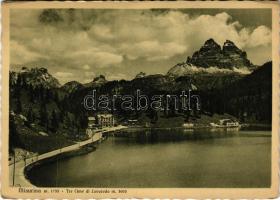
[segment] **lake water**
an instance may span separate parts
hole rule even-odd
[[[141,130],[128,130],[120,132],[110,137],[97,146],[97,150],[86,155],[74,157],[44,164],[33,168],[28,174],[29,178],[34,185],[48,187],[151,187],[176,187],[180,188],[191,187],[237,187],[241,188],[246,187],[270,187],[271,177],[271,139],[269,131],[237,131],[233,130],[209,131],[187,131],[182,129],[174,130],[170,129],[162,130]]]

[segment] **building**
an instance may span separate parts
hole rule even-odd
[[[98,128],[99,128],[96,120],[96,117],[88,117],[88,128],[86,130],[86,134],[90,137],[92,137],[95,133]]]
[[[88,117],[88,128],[95,128],[97,124],[96,119],[96,117]]]
[[[235,127],[239,126],[239,123],[238,122],[231,119],[223,119],[219,120],[220,125],[223,125],[229,127],[233,127],[231,126]]]
[[[136,119],[129,119],[127,122],[128,125],[133,126],[138,124],[138,120]]]
[[[105,127],[111,127],[115,125],[115,120],[113,115],[111,114],[97,114],[96,116],[88,117],[88,128],[91,129],[95,129]]]
[[[96,117],[98,126],[103,127],[111,127],[115,125],[115,120],[113,115],[111,114],[97,114],[97,116]]]
[[[115,120],[112,114],[97,114],[96,116],[88,117],[88,128],[86,130],[86,134],[90,137],[91,137],[97,132],[99,128],[107,127],[111,127],[115,125]]]

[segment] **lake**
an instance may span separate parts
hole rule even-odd
[[[221,130],[198,130],[192,131],[181,129],[148,130],[138,129],[129,129],[131,130],[120,131],[110,136],[100,144],[97,145],[97,150],[88,154],[47,163],[35,167],[28,173],[28,177],[33,184],[37,186],[48,187],[108,187],[167,188],[209,187],[218,188],[225,187],[232,188],[270,187],[271,177],[271,131]]]

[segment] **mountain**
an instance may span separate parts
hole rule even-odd
[[[46,152],[56,148],[53,144],[56,144],[57,138],[65,145],[72,141],[76,141],[80,139],[86,139],[85,130],[87,126],[87,117],[92,115],[93,112],[85,109],[83,102],[86,95],[92,94],[92,89],[97,89],[99,95],[136,95],[136,90],[139,89],[143,95],[147,95],[150,98],[155,95],[180,95],[183,90],[187,91],[191,89],[193,94],[199,95],[201,106],[201,110],[197,111],[185,111],[180,108],[176,111],[172,106],[169,110],[157,111],[150,108],[146,111],[128,110],[122,110],[122,102],[117,98],[114,115],[119,122],[129,119],[136,119],[143,124],[149,124],[161,127],[181,126],[182,123],[190,120],[195,123],[207,123],[213,120],[217,114],[223,118],[226,116],[234,117],[242,122],[254,124],[258,123],[271,124],[272,109],[272,63],[268,62],[247,75],[242,75],[239,73],[213,73],[205,72],[194,75],[192,74],[186,74],[178,77],[159,74],[141,76],[132,80],[108,81],[102,75],[95,78],[90,83],[83,85],[73,80],[58,88],[58,81],[54,78],[43,68],[28,69],[24,68],[19,72],[10,72],[9,104],[10,114],[10,148],[20,147],[33,152]],[[49,145],[44,145],[45,149],[42,149],[38,144],[42,142]],[[93,113],[104,112],[101,108]],[[33,146],[21,144],[28,144],[33,143]],[[163,107],[167,105],[164,100]]]
[[[254,122],[271,123],[272,109],[272,62],[268,62],[263,65],[259,67],[252,73],[238,80],[233,83],[223,87],[223,88],[212,91],[212,95],[207,95],[208,99],[204,98],[204,101],[209,101],[208,105],[211,107],[205,107],[204,109],[210,110],[215,113],[221,113],[226,112],[233,115],[237,117],[242,121],[244,120],[248,122]]]
[[[76,81],[71,81],[66,83],[60,88],[69,93],[71,93],[83,87],[84,86],[80,83]]]
[[[30,151],[43,153],[55,149],[62,145],[72,143],[80,137],[85,137],[85,129],[87,125],[87,117],[76,104],[76,106],[81,112],[70,113],[68,109],[75,104],[69,101],[69,93],[73,86],[78,84],[69,83],[61,87],[57,79],[50,75],[45,68],[31,68],[33,69],[22,68],[22,70],[18,72],[10,72],[9,97],[9,108],[10,114],[9,118],[10,138],[10,150],[15,147],[20,147]],[[43,143],[47,145],[37,145]],[[60,140],[59,145],[56,143]]]
[[[245,51],[243,51],[236,46],[232,41],[228,40],[224,41],[223,48],[212,39],[210,39],[205,42],[203,46],[190,57],[187,58],[186,62],[180,63],[176,65],[169,70],[167,74],[169,76],[180,76],[193,74],[208,73],[214,73],[214,74],[218,73],[227,74],[231,73],[244,74],[248,74],[252,72],[256,67],[247,59],[247,55]]]
[[[142,72],[138,73],[135,77],[136,78],[142,78],[146,76],[146,73]]]
[[[60,84],[58,80],[48,73],[48,70],[45,68],[33,68],[29,69],[25,67],[24,67],[18,72],[10,72],[10,84],[12,85],[18,83],[16,84],[22,85],[23,83],[34,88],[40,88],[38,87],[49,88],[56,88],[60,87]]]
[[[95,88],[98,95],[118,96],[114,102],[114,109],[113,113],[117,121],[121,123],[129,119],[137,119],[141,125],[148,124],[152,127],[171,127],[180,126],[185,122],[202,123],[207,124],[215,119],[215,114],[223,118],[228,116],[233,117],[244,123],[254,124],[261,123],[271,125],[272,109],[272,63],[268,62],[262,66],[255,66],[248,60],[245,52],[240,49],[231,41],[227,40],[222,47],[210,38],[203,46],[184,62],[176,65],[170,69],[166,75],[159,74],[147,75],[141,71],[133,80],[121,80],[107,81],[104,75],[96,76],[91,82],[83,84],[73,80],[61,86],[58,81],[44,68],[36,68],[28,69],[24,67],[19,72],[9,71],[9,107],[10,111],[9,132],[11,150],[18,147],[34,152],[46,152],[56,148],[58,139],[62,145],[67,145],[72,142],[87,138],[85,130],[88,124],[88,116],[97,113],[104,112],[104,109],[88,110],[84,107],[84,98],[88,95],[92,95]],[[183,91],[191,90],[191,94],[199,95],[200,110],[183,110],[180,106],[175,110],[176,102],[162,101],[163,110],[155,110],[150,106],[145,110],[124,110],[121,95],[130,95],[134,98],[137,94],[137,90],[141,90],[141,95],[146,96],[150,99],[162,95],[181,95]],[[194,101],[190,106],[194,107]],[[48,144],[43,146],[39,143]],[[137,103],[135,98],[133,104]],[[34,144],[32,146],[23,144]]]
[[[104,75],[100,75],[96,77],[89,83],[84,84],[85,87],[98,87],[108,82],[105,77]]]
[[[199,91],[204,91],[216,89],[219,89],[232,84],[233,83],[245,77],[245,75],[241,75],[237,73],[215,73],[217,74],[211,73],[199,73],[201,74],[193,75],[187,75],[176,77],[175,81],[177,82],[176,87],[179,87],[178,84],[182,81],[181,86],[184,83],[189,83],[194,85]]]

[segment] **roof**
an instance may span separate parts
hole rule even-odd
[[[95,120],[95,117],[88,117],[88,120]]]
[[[230,121],[235,121],[231,119],[222,119],[218,121],[221,121],[219,122]]]
[[[110,114],[98,114],[97,117],[112,117],[114,115]]]

